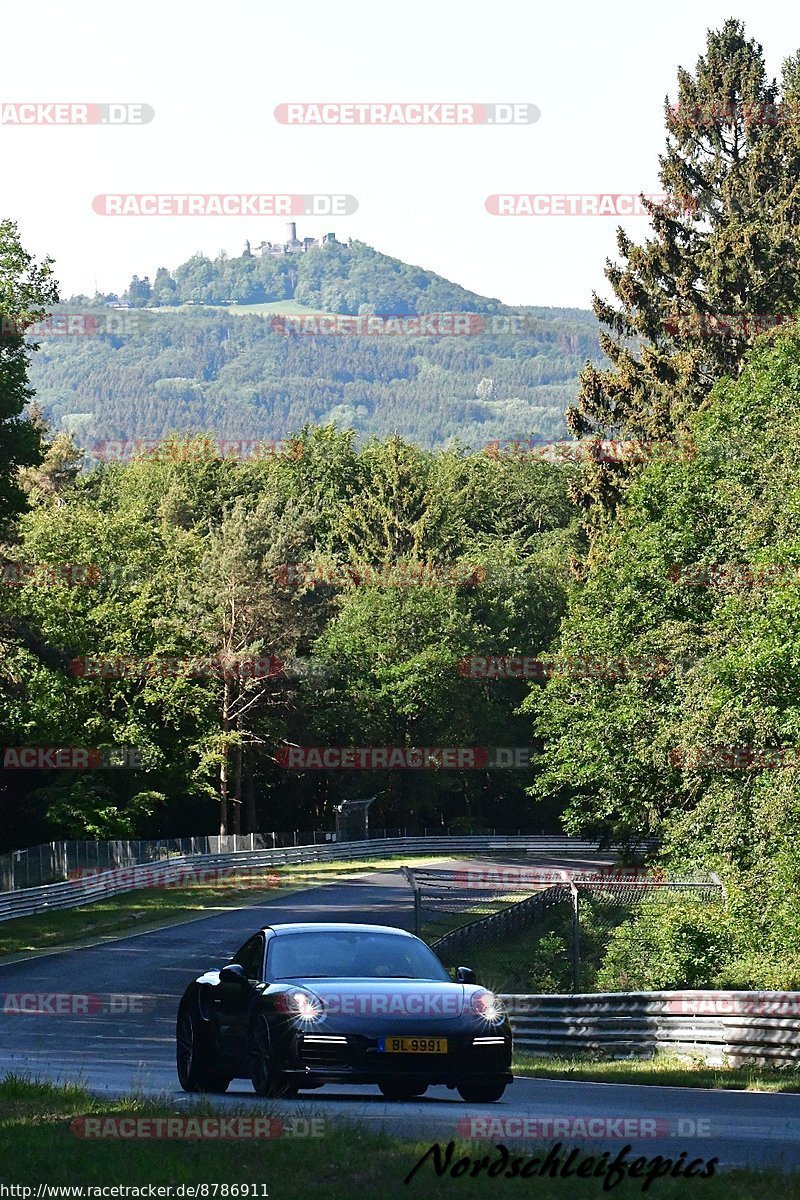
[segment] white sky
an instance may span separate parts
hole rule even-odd
[[[676,97],[676,65],[693,68],[709,27],[732,15],[744,18],[749,33],[764,45],[770,74],[800,45],[800,22],[777,0],[748,0],[732,13],[727,3],[674,0],[670,3],[517,0],[495,5],[484,0],[358,0],[277,5],[262,0],[138,0],[132,5],[85,0],[38,0],[30,6],[5,4],[0,11],[0,101],[125,101],[152,104],[156,119],[145,127],[0,127],[0,215],[18,220],[28,250],[54,256],[63,293],[123,290],[133,273],[153,275],[158,265],[174,267],[194,252],[240,254],[244,241],[282,240],[285,220],[223,217],[100,217],[90,207],[94,194],[128,192],[234,192],[351,193],[360,200],[356,215],[335,220],[298,220],[300,237],[334,230],[508,303],[589,307],[591,288],[601,288],[604,259],[614,254],[615,217],[492,217],[484,209],[485,198],[495,192],[658,192],[657,158],[664,145],[663,96]],[[534,103],[543,113],[537,124],[512,127],[283,127],[272,118],[276,104],[291,101],[437,100]],[[634,236],[645,236],[645,217],[624,222]]]

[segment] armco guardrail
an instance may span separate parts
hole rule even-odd
[[[598,843],[568,838],[524,836],[481,836],[374,839],[359,841],[209,855],[188,856],[112,870],[60,883],[0,893],[0,920],[78,906],[106,897],[141,888],[174,885],[192,869],[202,872],[235,868],[250,872],[263,868],[352,859],[403,856],[512,851],[543,855],[597,855]],[[621,847],[607,847],[603,853],[616,852]]]
[[[0,854],[0,892],[17,888],[33,888],[72,878],[74,873],[89,870],[101,871],[163,861],[170,858],[247,851],[290,848],[327,844],[349,839],[329,830],[293,831],[267,831],[238,835],[205,835],[156,839],[112,840],[74,840],[50,842]],[[373,840],[384,840],[410,836],[406,828],[372,828],[367,836]],[[464,836],[441,826],[431,830],[426,828],[411,835],[417,837]],[[488,837],[524,836],[521,829],[486,829],[481,834]]]
[[[596,1058],[646,1058],[662,1050],[701,1058],[711,1065],[755,1063],[772,1066],[800,1066],[800,992],[766,992],[686,990],[643,993],[608,993],[565,995],[502,995],[511,1019],[516,1048],[530,1054],[552,1056],[586,1055]]]

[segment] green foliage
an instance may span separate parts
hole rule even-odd
[[[23,509],[25,498],[16,476],[18,466],[34,466],[40,459],[39,435],[31,421],[21,419],[25,405],[34,393],[27,383],[32,352],[38,348],[26,340],[24,330],[29,323],[43,317],[49,307],[58,302],[58,290],[52,274],[50,258],[38,263],[21,245],[16,224],[8,220],[0,220],[0,536],[10,517]]]
[[[96,316],[100,331],[96,336],[47,339],[34,366],[32,380],[42,405],[57,427],[68,426],[85,446],[108,439],[160,438],[177,429],[188,433],[210,429],[228,439],[281,439],[307,423],[355,429],[360,438],[388,437],[400,429],[408,440],[427,447],[461,444],[478,448],[511,435],[545,442],[564,436],[563,411],[572,398],[580,369],[589,360],[601,365],[595,317],[583,310],[548,308],[514,310],[355,242],[349,247],[329,244],[302,254],[209,259],[198,254],[171,273],[160,267],[152,283],[136,276],[122,299],[133,311],[112,311],[100,296],[92,304],[77,296],[70,304]],[[499,328],[468,336],[310,336],[273,329],[274,312],[285,311],[397,315],[456,312],[497,316]],[[252,305],[272,305],[271,311],[255,316]],[[501,319],[516,312],[517,324]]]
[[[800,254],[800,200],[796,185],[800,146],[796,113],[800,92],[797,57],[786,61],[780,86],[767,78],[762,47],[746,35],[742,22],[729,18],[720,29],[708,31],[706,48],[692,73],[679,69],[676,105],[665,104],[667,144],[658,169],[667,204],[648,203],[653,231],[645,244],[634,244],[621,227],[616,235],[621,263],[606,263],[605,274],[616,302],[594,295],[594,312],[606,328],[599,343],[613,365],[606,370],[589,363],[582,375],[580,395],[568,414],[569,427],[575,434],[609,430],[659,439],[682,427],[720,377],[736,374],[755,337],[752,322],[734,324],[728,333],[709,332],[703,318],[797,313],[800,308],[800,276],[795,268]],[[618,463],[588,464],[578,495],[598,525],[619,500],[625,470]]]
[[[601,991],[635,991],[704,988],[714,985],[716,975],[729,953],[731,936],[728,916],[718,905],[695,901],[681,894],[642,901],[634,917],[611,932],[603,964],[596,977],[596,990]]]
[[[800,872],[796,835],[800,812],[797,767],[737,770],[729,765],[676,765],[675,752],[714,746],[793,747],[800,742],[800,670],[797,512],[800,494],[800,340],[785,333],[765,337],[736,382],[722,381],[692,423],[698,453],[690,462],[652,462],[628,488],[616,522],[596,543],[585,585],[573,594],[559,637],[563,654],[650,656],[670,665],[649,678],[583,679],[556,677],[524,702],[546,747],[537,791],[564,805],[567,829],[627,836],[658,832],[664,840],[664,860],[673,866],[696,862],[719,870],[730,890],[729,921],[718,926],[725,953],[715,931],[698,924],[694,943],[690,927],[676,929],[670,946],[647,942],[658,921],[630,934],[646,958],[649,944],[654,965],[638,964],[636,978],[759,986],[790,986],[797,977],[800,931],[795,900]],[[674,567],[721,564],[783,564],[783,576],[692,587],[669,576]],[[616,957],[617,978],[625,965]]]
[[[10,613],[32,636],[11,638],[0,669],[10,686],[0,690],[0,717],[10,745],[134,746],[141,757],[142,769],[108,771],[90,781],[74,772],[17,772],[2,784],[0,798],[9,811],[31,814],[42,836],[55,827],[100,837],[125,827],[140,835],[212,829],[214,804],[230,830],[331,827],[334,805],[349,795],[382,793],[373,824],[429,825],[460,816],[489,827],[526,825],[525,771],[289,772],[275,761],[280,745],[527,745],[528,719],[514,712],[525,694],[524,681],[477,682],[459,675],[458,662],[469,654],[538,653],[553,638],[571,585],[567,562],[577,540],[566,495],[570,471],[562,466],[416,448],[396,437],[355,450],[353,434],[324,427],[297,433],[296,453],[248,463],[203,456],[204,438],[187,447],[173,436],[155,453],[59,481],[58,503],[38,503],[20,522],[12,556],[21,563],[76,563],[94,567],[92,586],[24,584],[6,591]],[[264,677],[158,669],[163,658],[187,662],[217,658],[238,660],[274,656],[289,666],[286,672]],[[406,583],[343,572],[345,566],[428,569],[430,581]],[[337,566],[328,583],[300,587],[287,580],[285,564]],[[134,660],[121,677],[101,677],[74,664],[91,658]],[[143,791],[164,794],[169,801],[155,813],[132,803]],[[447,581],[454,567],[476,577],[470,587]],[[32,840],[8,827],[7,838]]]
[[[60,836],[81,839],[126,839],[134,837],[140,829],[143,819],[152,816],[156,806],[166,803],[166,796],[157,792],[139,792],[133,795],[123,809],[116,804],[112,787],[79,780],[42,789],[41,795],[48,800],[47,818]]]

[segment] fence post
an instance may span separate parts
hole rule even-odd
[[[573,992],[578,993],[580,986],[580,947],[579,898],[578,890],[574,883],[570,882],[570,888],[572,903],[572,972]]]
[[[404,876],[411,887],[414,895],[414,932],[417,937],[420,937],[421,919],[421,890],[416,880],[412,871],[406,866],[401,866],[401,872]]]

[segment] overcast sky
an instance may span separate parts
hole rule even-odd
[[[142,126],[0,126],[1,215],[18,220],[28,250],[54,256],[63,293],[123,290],[133,273],[152,276],[159,265],[174,267],[194,252],[240,254],[244,241],[283,240],[285,218],[216,216],[102,217],[91,208],[94,195],[113,193],[344,193],[358,198],[357,212],[337,219],[298,218],[300,237],[335,231],[509,303],[588,307],[607,255],[614,256],[614,216],[497,217],[486,212],[485,199],[493,193],[658,193],[658,156],[664,145],[663,99],[675,99],[677,65],[693,68],[708,29],[735,15],[764,46],[771,75],[800,44],[800,25],[783,2],[748,0],[733,12],[727,3],[674,0],[670,3],[515,0],[494,4],[481,0],[310,0],[286,7],[259,0],[138,0],[134,5],[82,0],[36,0],[35,5],[3,5],[0,50],[1,102],[126,102],[152,105],[155,119]],[[536,123],[511,126],[302,127],[279,124],[274,107],[291,101],[437,101],[534,104],[542,113]],[[633,236],[645,236],[645,217],[624,221]]]

